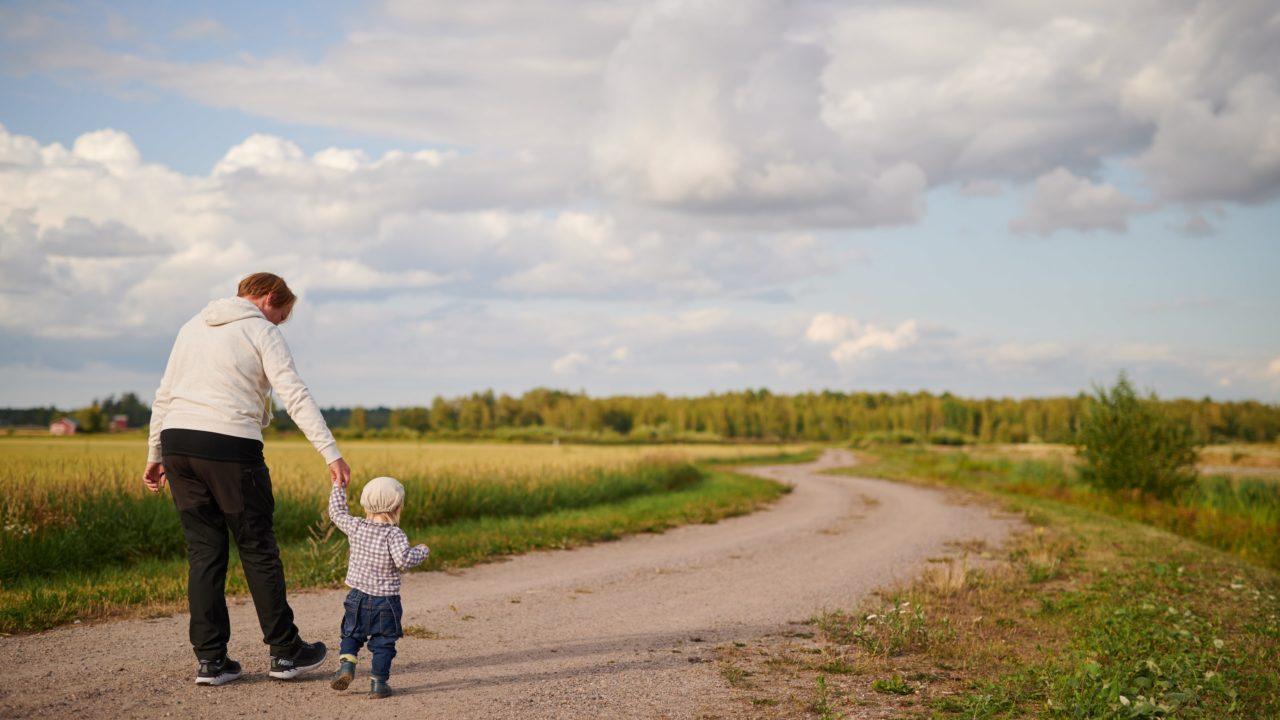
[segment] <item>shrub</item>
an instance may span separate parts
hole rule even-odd
[[[908,430],[892,430],[890,431],[877,431],[864,433],[860,435],[855,435],[852,439],[854,446],[863,447],[877,445],[902,445],[915,444],[921,441],[920,435]]]
[[[1145,399],[1139,397],[1123,372],[1112,389],[1098,388],[1083,420],[1076,440],[1077,452],[1082,461],[1079,470],[1080,479],[1103,491],[1131,490],[1161,498],[1171,498],[1196,482],[1197,447],[1189,427],[1172,421],[1160,407],[1154,394]]]
[[[975,439],[971,436],[949,428],[946,428],[936,431],[929,435],[928,439],[931,444],[949,446],[961,446],[974,443]]]

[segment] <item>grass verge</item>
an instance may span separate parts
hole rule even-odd
[[[1002,504],[1027,516],[1035,529],[1014,538],[1002,549],[970,547],[958,557],[939,561],[918,581],[874,595],[866,604],[813,618],[811,630],[744,646],[718,648],[720,663],[745,681],[735,688],[739,714],[746,717],[1059,718],[1280,718],[1280,577],[1274,571],[1162,530],[1048,497],[1004,490],[1008,476],[965,479],[966,487],[1000,496]],[[858,466],[856,474],[877,474],[877,466]]]
[[[1104,493],[1079,481],[1066,455],[1036,459],[978,456],[964,452],[937,452],[924,448],[876,449],[874,463],[852,471],[857,474],[997,492],[1004,495],[1033,496],[1098,511],[1113,516],[1159,527],[1238,555],[1243,559],[1280,570],[1280,483],[1262,478],[1205,475],[1175,499],[1164,500],[1131,492]]]
[[[540,549],[567,548],[643,532],[660,532],[680,524],[712,522],[760,508],[789,490],[782,484],[717,468],[690,467],[696,477],[685,478],[672,489],[587,506],[512,516],[480,517],[442,524],[405,527],[413,543],[424,542],[432,548],[431,558],[419,570],[465,567],[497,557]],[[186,587],[185,559],[173,558],[140,558],[129,565],[19,577],[0,586],[0,633],[36,631],[71,622],[125,615],[151,616],[171,613],[185,607]],[[345,573],[346,539],[326,523],[318,523],[307,538],[281,544],[290,589],[337,586]],[[246,594],[247,588],[233,548],[228,594]],[[755,462],[772,462],[764,457]]]

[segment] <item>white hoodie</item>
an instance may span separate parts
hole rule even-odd
[[[257,306],[242,297],[215,299],[180,329],[152,407],[148,462],[161,462],[160,432],[172,428],[200,430],[261,441],[262,429],[271,422],[270,392],[273,387],[293,420],[329,464],[342,456],[310,392],[297,373],[290,351],[279,328],[265,318]]]

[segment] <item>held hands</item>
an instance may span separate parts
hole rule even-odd
[[[423,544],[418,544],[415,548],[415,549],[419,549],[425,551],[429,551],[429,549],[427,545]]]
[[[148,462],[143,476],[143,483],[152,493],[159,493],[166,480],[165,472],[162,464],[157,462]]]
[[[343,458],[339,458],[328,465],[333,485],[341,487],[345,489],[349,484],[351,472],[349,467]]]

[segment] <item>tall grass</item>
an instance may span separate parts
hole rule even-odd
[[[877,464],[858,467],[851,472],[873,474],[894,478],[924,478],[953,485],[1047,498],[1159,527],[1228,551],[1252,562],[1280,569],[1280,483],[1266,479],[1219,476],[1202,477],[1175,498],[1161,499],[1138,491],[1104,492],[1079,479],[1066,457],[1019,460],[996,457],[975,457],[963,452],[936,452],[923,449],[881,448],[876,450]]]
[[[7,441],[0,444],[6,458],[0,471],[0,491],[4,497],[3,531],[0,535],[0,583],[31,575],[125,565],[143,558],[160,559],[182,556],[185,547],[178,519],[167,492],[158,496],[144,491],[139,480],[142,447],[95,439],[86,443]],[[689,463],[692,458],[724,456],[724,449],[668,450],[660,455],[613,449],[423,445],[411,443],[349,443],[348,454],[359,471],[350,493],[356,499],[366,478],[375,474],[395,474],[407,487],[404,521],[409,526],[427,526],[485,517],[531,516],[561,509],[579,508],[687,487],[701,476]],[[269,448],[275,506],[275,533],[282,544],[306,540],[326,504],[330,488],[323,464],[305,444],[280,442]]]
[[[374,475],[398,476],[408,490],[402,524],[408,533],[433,545],[433,564],[475,562],[490,555],[583,542],[741,512],[777,495],[777,483],[711,481],[693,462],[768,454],[769,448],[733,446],[664,446],[659,453],[645,448],[348,442],[343,449],[356,472],[349,494],[356,514],[360,489]],[[139,442],[96,439],[64,441],[0,440],[0,497],[4,497],[0,539],[0,631],[30,629],[182,597],[185,546],[177,515],[167,491],[158,495],[146,492],[139,481],[144,449]],[[323,514],[330,488],[323,461],[303,442],[269,443],[267,452],[276,504],[275,524],[292,587],[331,583],[341,578],[345,545],[327,530]],[[243,589],[233,572],[231,590]]]
[[[182,556],[185,547],[178,517],[167,495],[151,495],[108,485],[100,488],[67,487],[33,488],[6,501],[5,533],[0,534],[0,581],[9,581],[28,575],[127,564],[143,558],[161,559]],[[677,490],[698,481],[702,475],[691,464],[680,460],[652,459],[614,468],[584,468],[559,474],[510,473],[488,481],[464,475],[405,476],[406,500],[403,518],[406,525],[420,527],[487,517],[534,516],[557,510],[580,508],[624,500],[636,496]],[[277,539],[283,544],[306,540],[327,501],[329,486],[317,484],[315,488],[293,488],[276,494],[275,523]],[[360,486],[353,486],[350,495],[358,499]],[[362,515],[357,502],[353,512]]]

